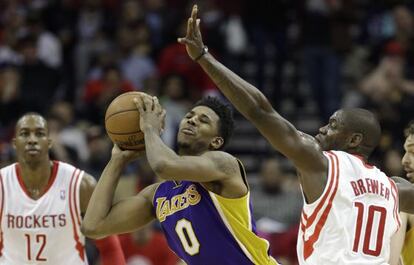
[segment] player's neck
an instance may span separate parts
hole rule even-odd
[[[21,172],[21,177],[26,187],[41,189],[46,186],[49,180],[51,173],[53,163],[48,159],[49,160],[44,161],[34,164],[23,163],[19,163],[19,165]]]

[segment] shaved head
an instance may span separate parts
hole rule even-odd
[[[359,108],[354,108],[350,109],[342,109],[343,115],[343,122],[347,131],[350,133],[358,133],[362,134],[362,140],[360,144],[360,151],[368,156],[376,148],[379,143],[381,135],[381,128],[377,118],[373,113],[367,110]]]
[[[24,123],[29,119],[33,119],[37,120],[40,124],[42,124],[45,129],[48,130],[48,127],[46,119],[41,115],[38,113],[34,112],[30,112],[25,114],[19,118],[16,124],[16,130],[17,132],[19,127],[20,127],[22,123]]]

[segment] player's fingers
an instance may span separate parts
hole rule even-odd
[[[193,6],[191,14],[191,17],[193,21],[192,24],[193,22],[193,26],[196,24],[194,24],[197,18],[198,8],[198,6],[196,4],[194,5]]]
[[[158,114],[162,112],[162,107],[160,103],[159,104],[159,100],[158,97],[154,96],[153,98],[154,102],[154,111]]]
[[[133,100],[140,114],[142,114],[144,111],[143,102],[141,101],[141,97],[137,98],[136,96]]]
[[[196,21],[196,29],[195,30],[197,35],[201,35],[200,27],[200,23],[201,21],[202,20],[198,19]]]
[[[190,29],[190,33],[193,34],[195,33],[196,21],[196,11],[195,7],[193,7],[191,15],[191,18],[189,19],[190,23],[189,25]]]
[[[141,96],[142,101],[144,105],[144,110],[147,111],[151,111],[153,107],[152,108],[153,103],[152,101],[152,97],[146,96]]]
[[[192,18],[189,18],[187,22],[187,27],[186,38],[189,38],[192,34],[192,28],[191,26],[192,22]]]
[[[182,44],[189,45],[193,44],[192,43],[189,39],[185,38],[178,38],[177,41]]]

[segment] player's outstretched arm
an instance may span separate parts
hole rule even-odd
[[[82,223],[82,231],[85,236],[96,239],[104,237],[109,235],[129,232],[138,229],[156,218],[152,213],[152,198],[158,184],[154,184],[146,188],[135,196],[124,199],[118,202],[113,202],[114,193],[124,166],[138,155],[138,152],[128,151],[122,151],[116,146],[114,146],[111,158],[104,170],[94,190],[88,205],[85,216]]]
[[[396,182],[398,190],[399,198],[399,207],[401,212],[405,212],[410,214],[414,214],[414,185],[408,181],[402,178],[398,177],[392,177],[392,179]]]
[[[299,132],[293,125],[278,114],[272,107],[270,103],[262,93],[258,89],[241,78],[236,74],[217,61],[212,55],[207,52],[203,43],[200,28],[200,19],[197,18],[198,7],[194,5],[191,16],[188,20],[186,36],[178,39],[178,42],[185,44],[189,56],[194,60],[199,63],[204,70],[224,94],[246,118],[250,120],[268,140],[274,148],[289,158],[302,173],[313,172],[318,171],[322,172],[326,171],[326,161],[318,147],[313,140]]]

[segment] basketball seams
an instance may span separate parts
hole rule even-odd
[[[113,116],[118,114],[126,112],[130,112],[134,111],[138,112],[138,109],[128,109],[126,110],[122,110],[117,112],[113,112],[112,114],[107,117],[105,117],[105,122]]]

